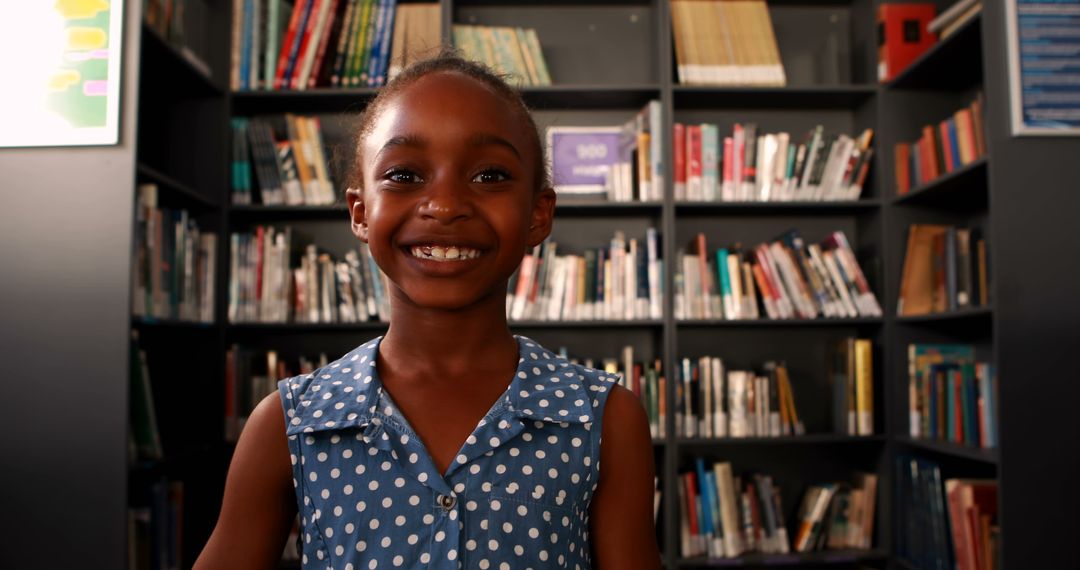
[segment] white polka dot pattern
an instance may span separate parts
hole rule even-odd
[[[520,363],[507,389],[476,427],[444,473],[439,473],[421,441],[383,388],[374,367],[380,336],[311,374],[285,379],[278,383],[287,422],[287,434],[301,519],[304,568],[591,568],[587,511],[598,481],[600,425],[606,400],[616,376],[567,362],[525,337],[518,337]]]

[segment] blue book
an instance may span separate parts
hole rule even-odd
[[[382,39],[382,35],[385,31],[386,15],[390,8],[390,0],[377,0],[378,4],[373,10],[371,35],[367,40],[367,48],[366,63],[361,71],[361,84],[368,86],[374,85],[375,73]]]
[[[698,457],[696,461],[697,480],[700,490],[700,496],[702,501],[701,518],[701,534],[705,536],[707,541],[713,537],[712,504],[712,496],[710,492],[703,459]]]
[[[946,121],[947,132],[949,139],[948,144],[950,145],[952,157],[953,159],[951,169],[957,168],[963,165],[961,157],[955,120],[951,118]]]
[[[243,20],[240,71],[240,80],[237,89],[246,91],[248,88],[248,80],[250,69],[250,56],[252,48],[253,8],[253,0],[244,0],[243,9]]]
[[[370,86],[377,86],[385,83],[385,76],[389,66],[390,51],[396,12],[396,6],[397,0],[388,0],[387,4],[382,17],[383,22],[377,46],[378,51],[375,61],[375,66],[369,80]]]
[[[730,318],[734,315],[730,314],[733,303],[730,278],[727,266],[727,260],[729,253],[726,248],[720,248],[716,254],[716,262],[721,296],[725,313],[725,318]]]

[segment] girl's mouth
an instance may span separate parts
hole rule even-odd
[[[429,260],[440,262],[449,262],[462,261],[476,258],[483,254],[480,250],[458,245],[419,245],[417,246],[412,246],[409,250],[412,255],[418,259]]]

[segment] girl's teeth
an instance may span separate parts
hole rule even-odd
[[[416,257],[423,259],[428,259],[442,261],[448,261],[465,260],[477,258],[481,253],[476,250],[454,246],[445,247],[439,246],[417,246],[412,248],[412,254]]]

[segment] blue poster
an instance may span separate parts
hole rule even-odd
[[[1006,4],[1008,24],[1012,131],[1014,135],[1080,135],[1080,0],[1009,0]]]

